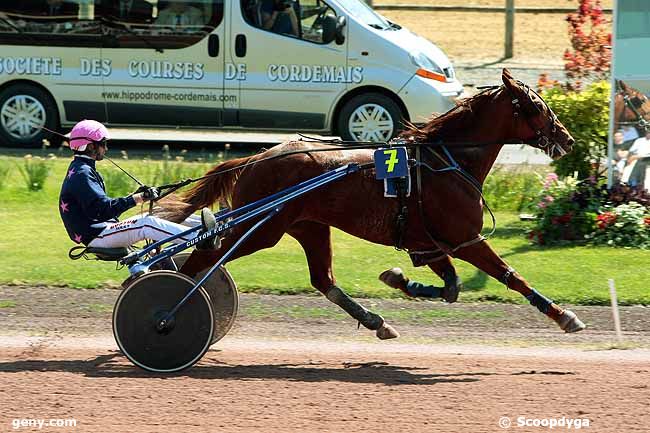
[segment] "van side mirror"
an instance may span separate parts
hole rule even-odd
[[[342,45],[345,41],[344,29],[346,25],[347,21],[345,16],[342,15],[336,18],[336,27],[335,40],[337,45]]]
[[[324,44],[328,44],[335,40],[337,35],[337,21],[335,17],[331,15],[326,15],[320,19],[322,19],[321,26],[322,24],[322,41]]]

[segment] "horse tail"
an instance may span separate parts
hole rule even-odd
[[[232,202],[232,197],[234,186],[244,167],[253,156],[224,161],[208,171],[188,190],[179,195],[173,194],[165,198],[159,202],[160,208],[154,213],[159,217],[177,222],[181,222],[197,210],[205,207],[209,207],[217,201],[225,202],[230,206]]]

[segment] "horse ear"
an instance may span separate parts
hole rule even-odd
[[[504,68],[502,72],[502,80],[505,86],[511,90],[513,91],[519,88],[518,84],[516,82],[508,69]]]

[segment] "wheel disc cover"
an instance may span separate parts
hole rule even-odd
[[[213,311],[215,316],[215,328],[212,343],[213,344],[220,340],[229,332],[235,321],[238,310],[239,302],[239,298],[236,284],[226,269],[223,266],[214,272],[208,280],[204,282],[202,286],[211,299]],[[191,254],[183,252],[173,257],[176,266],[180,269]],[[207,269],[194,276],[194,281],[199,281],[207,273]]]
[[[348,123],[348,127],[351,135],[355,141],[388,141],[392,136],[394,129],[394,121],[388,110],[377,104],[370,103],[364,104],[357,108],[351,115]]]
[[[209,298],[202,288],[195,292],[173,317],[173,324],[167,332],[159,332],[156,328],[159,319],[172,309],[194,285],[193,281],[184,275],[169,271],[154,271],[138,279],[122,292],[116,303],[113,316],[113,328],[117,344],[126,356],[135,364],[147,370],[157,372],[174,372],[189,367],[199,360],[208,349],[211,343],[214,330],[214,317]]]
[[[33,138],[39,134],[46,121],[46,112],[44,107],[41,102],[29,95],[15,95],[8,99],[0,109],[0,122],[3,128],[11,137],[23,140]]]

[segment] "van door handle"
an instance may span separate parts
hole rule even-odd
[[[215,34],[211,34],[209,37],[208,42],[208,53],[210,57],[217,57],[219,54],[220,45],[219,42],[219,36]]]
[[[235,46],[235,53],[237,57],[243,57],[246,55],[247,47],[247,43],[245,35],[241,34],[236,35]]]

